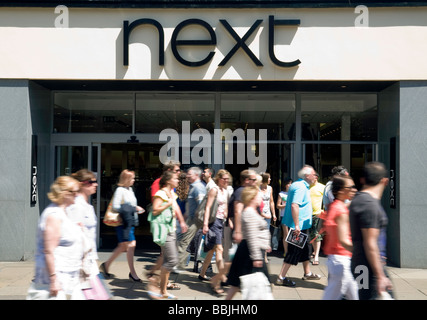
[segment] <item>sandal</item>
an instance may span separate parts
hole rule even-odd
[[[313,260],[311,263],[313,264],[311,265],[318,265],[321,263],[317,260]]]
[[[162,297],[164,296],[159,293],[153,291],[149,291],[147,292],[150,298],[153,299],[162,299]]]
[[[199,280],[204,281],[209,281],[212,279],[210,277],[205,275],[203,278],[200,274],[198,277]]]
[[[305,274],[304,275],[302,278],[302,280],[320,280],[321,278],[321,276],[317,274],[311,273],[309,275]]]
[[[167,285],[167,289],[170,290],[180,290],[181,288],[180,286],[175,283],[173,283],[169,282]]]
[[[169,299],[174,300],[178,299],[177,297],[171,294],[166,294],[162,295],[161,299]]]

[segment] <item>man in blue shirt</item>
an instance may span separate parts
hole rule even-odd
[[[186,208],[185,212],[186,222],[188,228],[187,232],[179,234],[177,240],[179,259],[177,267],[178,271],[183,270],[185,266],[188,257],[188,253],[186,250],[188,246],[196,234],[198,229],[202,228],[203,224],[196,219],[195,218],[195,212],[198,206],[202,201],[206,194],[206,189],[205,185],[201,182],[200,178],[202,172],[200,168],[196,167],[193,167],[187,170],[187,179],[190,184],[190,186],[186,202]]]
[[[296,236],[299,236],[301,232],[307,235],[312,223],[312,208],[309,188],[316,180],[316,173],[312,166],[306,165],[298,172],[299,180],[293,183],[289,189],[284,215],[281,222],[291,228],[293,228]],[[302,279],[305,280],[319,280],[322,276],[314,274],[310,271],[309,262],[309,241],[307,241],[302,249],[292,244],[288,244],[288,251],[284,259],[281,271],[276,282],[277,285],[281,285],[294,287],[296,283],[285,277],[291,265],[297,265],[299,261],[303,263],[304,275]]]

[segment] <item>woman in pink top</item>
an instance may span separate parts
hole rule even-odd
[[[328,256],[327,266],[328,268],[328,284],[325,289],[323,299],[326,300],[340,300],[344,297],[348,300],[358,300],[358,286],[351,272],[352,243],[350,231],[349,218],[348,202],[352,200],[357,190],[351,177],[347,176],[334,176],[332,184],[332,192],[335,198],[334,202],[329,206],[324,224],[326,234],[324,247],[324,251]]]

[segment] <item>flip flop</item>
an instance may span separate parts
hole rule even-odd
[[[163,294],[161,299],[176,300],[177,298],[177,297],[171,294],[165,294],[164,296]]]
[[[312,263],[312,265],[318,265],[321,263],[317,260],[313,260]]]
[[[149,291],[147,292],[150,298],[155,299],[162,299],[163,297],[163,295],[159,293],[153,291]]]

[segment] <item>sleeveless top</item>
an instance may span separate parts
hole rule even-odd
[[[35,277],[34,282],[41,284],[50,284],[49,274],[46,265],[44,250],[44,239],[43,235],[46,227],[46,221],[49,216],[52,216],[61,221],[60,226],[61,229],[59,243],[54,252],[55,272],[75,272],[79,271],[82,265],[83,251],[83,235],[81,227],[69,219],[65,212],[55,204],[52,203],[43,211],[39,220],[37,235],[37,244],[35,259]]]
[[[262,211],[264,215],[265,215],[267,219],[272,217],[271,212],[270,204],[271,190],[271,186],[267,185],[267,187],[265,191],[260,191],[261,197],[262,197],[263,205]]]
[[[227,207],[228,197],[228,190],[226,189],[222,190],[220,187],[216,186],[212,187],[215,188],[216,188],[218,192],[217,195],[217,199],[218,207],[216,215],[216,218],[220,219],[224,219],[225,217],[225,211]]]

